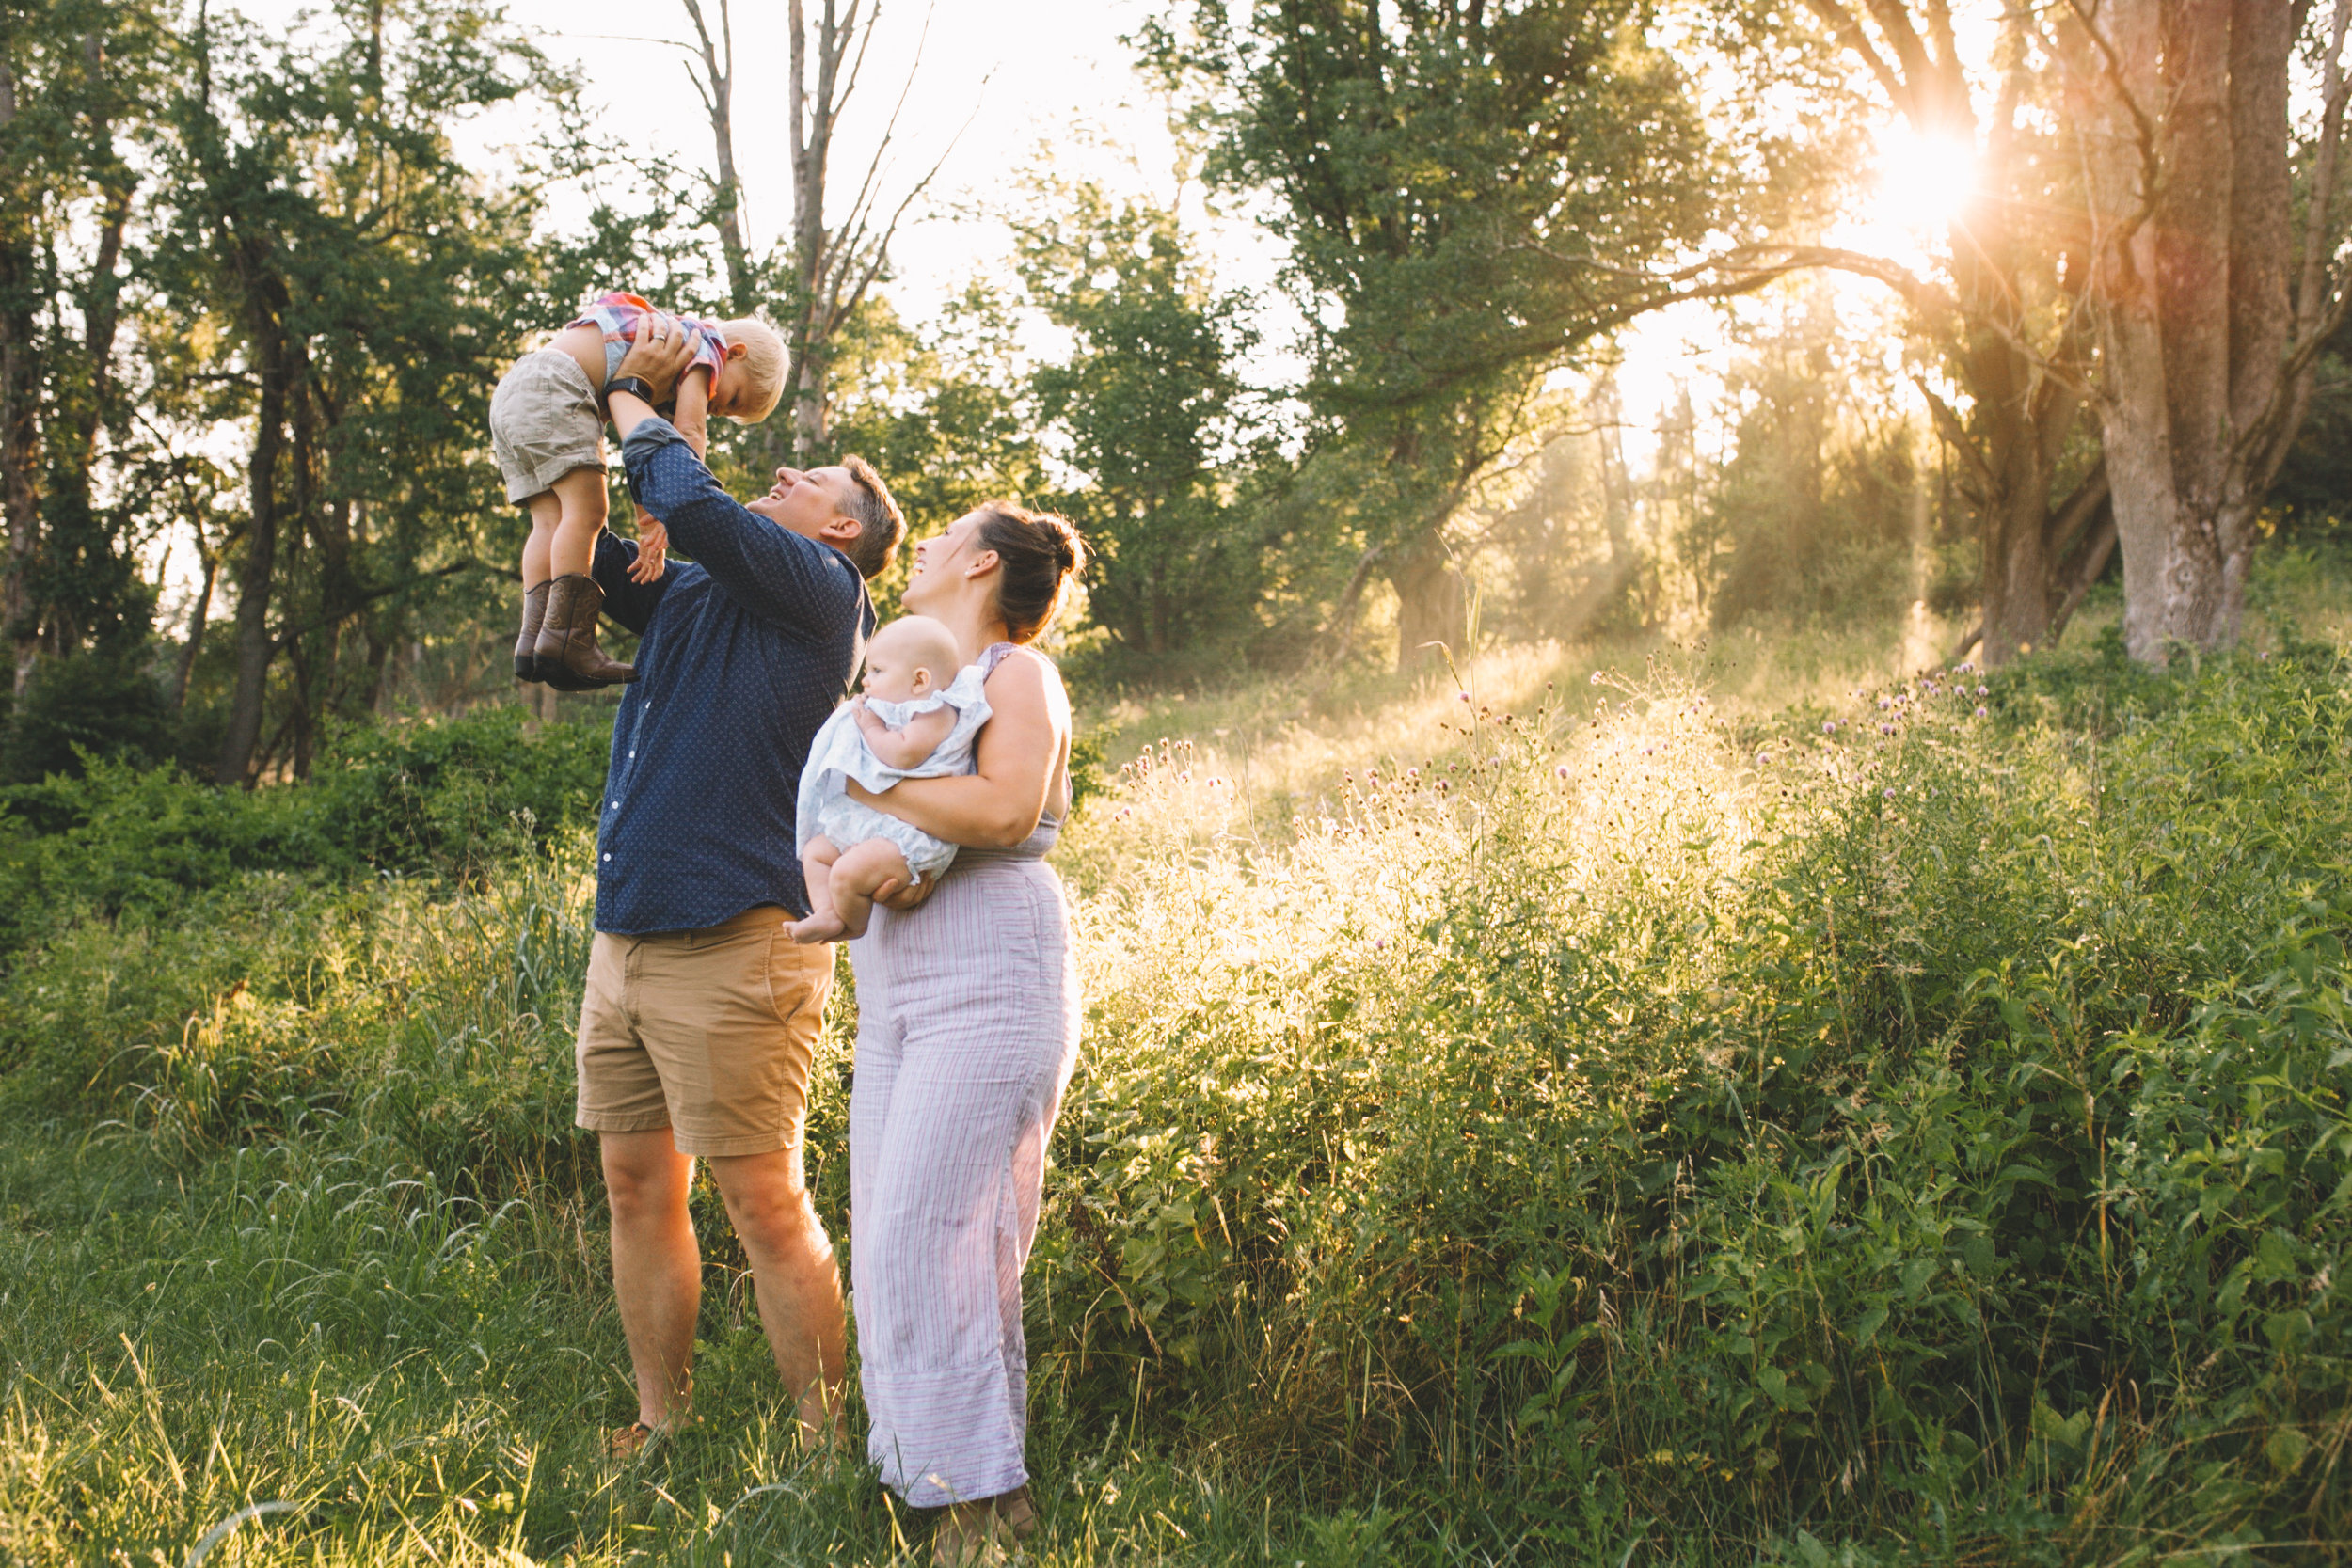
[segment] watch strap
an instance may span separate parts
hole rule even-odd
[[[615,391],[625,391],[638,398],[651,407],[656,405],[657,400],[652,383],[643,377],[629,375],[612,377],[602,387],[602,396],[609,408],[611,396]]]

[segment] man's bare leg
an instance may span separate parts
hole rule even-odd
[[[840,852],[829,839],[820,834],[813,837],[802,856],[804,879],[812,911],[807,918],[789,924],[787,930],[796,943],[810,944],[838,941],[846,930],[838,914],[832,888],[832,869]]]
[[[691,1400],[691,1353],[700,1295],[700,1260],[688,1206],[693,1161],[676,1150],[669,1128],[651,1131],[600,1133],[602,1163],[612,1217],[612,1255],[615,1291],[639,1396],[639,1421],[659,1432],[687,1418]]]
[[[853,940],[864,936],[870,921],[875,895],[894,882],[903,887],[914,879],[903,853],[890,840],[878,838],[863,841],[840,852],[830,873],[830,895],[846,937]]]
[[[766,1154],[709,1158],[710,1166],[752,1267],[760,1315],[781,1379],[798,1400],[798,1416],[804,1435],[813,1441],[838,1440],[837,1423],[846,1376],[846,1324],[837,1259],[804,1184],[801,1151],[797,1147]]]

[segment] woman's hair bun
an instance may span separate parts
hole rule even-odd
[[[999,556],[998,606],[1012,641],[1026,642],[1039,636],[1058,610],[1066,582],[1082,570],[1087,551],[1075,525],[1057,514],[1030,510],[1007,500],[988,503],[980,508],[979,542]]]

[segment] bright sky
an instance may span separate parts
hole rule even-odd
[[[1047,139],[1065,146],[1073,125],[1093,122],[1167,160],[1161,113],[1146,103],[1119,40],[1145,14],[1137,0],[1030,0],[1009,7],[893,0],[885,6],[855,94],[844,114],[831,174],[838,205],[864,172],[892,104],[915,71],[886,167],[885,190],[901,194],[954,144],[940,176],[895,247],[901,308],[915,316],[1000,249],[1001,232],[968,208],[1004,198],[1006,177]],[[646,37],[692,38],[680,0],[511,0],[510,15],[542,34],[551,54],[580,64],[606,128],[642,125],[648,139],[701,167],[711,165],[711,136],[681,54],[628,40]],[[787,7],[776,0],[748,0],[735,8],[738,88],[735,139],[755,245],[773,244],[789,221],[788,135],[783,116],[787,79]],[[715,27],[717,0],[705,0],[706,16]]]

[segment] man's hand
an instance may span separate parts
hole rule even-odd
[[[636,337],[613,373],[613,378],[640,376],[652,386],[656,404],[669,401],[680,375],[694,357],[694,344],[689,332],[676,318],[655,312],[639,322]]]
[[[640,508],[635,515],[639,552],[628,570],[629,579],[640,584],[648,584],[658,579],[666,567],[667,527]]]

